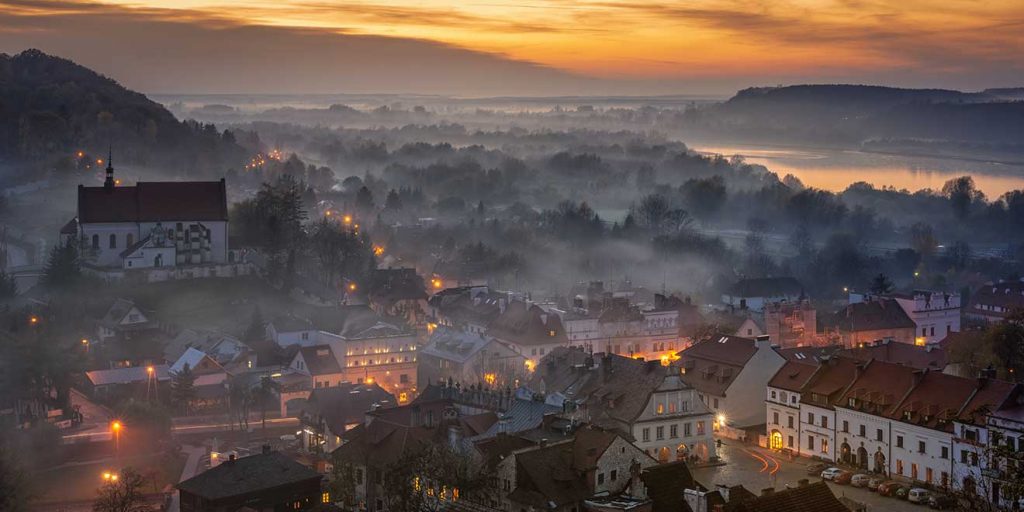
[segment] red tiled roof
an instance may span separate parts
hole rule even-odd
[[[731,500],[725,507],[726,512],[849,512],[846,507],[833,493],[826,483],[824,481],[779,491],[746,500]]]
[[[693,358],[742,367],[757,351],[755,339],[732,336],[723,336],[719,338],[697,343],[677,354],[683,359]]]
[[[117,187],[109,191],[102,187],[78,187],[78,218],[80,223],[183,221],[227,221],[226,185],[223,179],[216,182],[140,182],[133,186]]]
[[[835,314],[831,319],[831,324],[843,332],[856,332],[889,329],[913,329],[917,326],[910,318],[895,299],[874,299],[869,301],[850,304]]]
[[[528,305],[521,301],[511,301],[503,313],[498,316],[488,330],[488,334],[504,341],[519,345],[534,345],[565,344],[567,340],[564,328],[558,315],[546,313],[543,309],[535,305]]]
[[[768,383],[768,386],[791,391],[800,391],[817,369],[817,365],[792,361],[787,361],[772,378]]]
[[[875,345],[847,349],[843,352],[854,358],[866,361],[872,359],[901,364],[920,369],[943,369],[948,363],[947,351],[935,345],[923,347],[905,343],[885,341]]]
[[[1024,308],[1024,281],[1005,281],[982,286],[973,293],[967,310],[971,313],[985,316],[1006,317],[1013,308]],[[1003,311],[999,312],[981,309],[981,305],[1002,307]]]
[[[846,357],[833,357],[822,362],[802,391],[801,398],[802,402],[824,407],[830,407],[834,405],[839,393],[852,383],[856,375],[856,369],[860,362]],[[815,396],[820,397],[815,401]]]

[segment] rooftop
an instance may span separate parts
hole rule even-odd
[[[212,182],[139,182],[134,186],[119,186],[109,191],[102,187],[92,187],[78,186],[78,220],[82,223],[129,222],[228,221],[225,180]]]
[[[276,451],[271,451],[225,462],[178,484],[178,489],[209,500],[213,500],[252,493],[307,481],[319,481],[322,477],[319,473],[303,465]]]

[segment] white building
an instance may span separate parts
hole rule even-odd
[[[678,375],[671,374],[651,393],[646,405],[638,417],[632,422],[631,431],[636,446],[662,463],[674,460],[685,460],[692,456],[700,460],[707,460],[715,455],[711,412],[699,399],[694,389],[683,382]]]
[[[105,184],[101,187],[78,186],[77,217],[68,222],[61,231],[62,240],[76,239],[83,262],[90,266],[102,269],[130,269],[198,265],[229,262],[228,239],[228,216],[225,181],[209,182],[139,182],[134,186],[118,186],[113,176],[113,167],[108,164]]]
[[[801,431],[800,412],[801,391],[817,369],[817,365],[788,360],[768,383],[766,401],[766,431],[769,449],[788,451],[799,455]]]
[[[732,429],[740,429],[761,424],[764,417],[764,395],[767,384],[786,361],[772,345],[765,335],[756,340],[732,336],[724,336],[719,339],[695,344],[678,354],[683,370],[682,380],[697,390],[700,398],[716,416],[714,428],[717,432],[726,426]],[[727,434],[733,437],[741,436],[740,432],[730,430]]]
[[[805,297],[803,286],[799,281],[791,277],[771,277],[763,278],[741,279],[723,293],[721,300],[724,305],[737,309],[762,312],[766,304],[777,302],[797,302]]]
[[[959,332],[961,328],[961,297],[959,293],[950,293],[920,290],[915,290],[908,293],[894,293],[883,296],[894,299],[916,326],[915,337],[916,344],[930,344],[937,343],[953,332]],[[849,298],[851,303],[864,301],[868,296],[858,293],[850,293]]]

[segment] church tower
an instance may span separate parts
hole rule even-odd
[[[113,191],[115,184],[113,172],[114,170],[112,164],[112,148],[108,150],[108,155],[106,171],[106,177],[104,183],[104,188],[108,193]]]

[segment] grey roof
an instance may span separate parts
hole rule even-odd
[[[304,409],[308,413],[320,415],[332,432],[339,434],[345,431],[347,425],[360,422],[365,418],[366,412],[370,410],[374,404],[384,407],[393,407],[397,402],[394,396],[375,384],[354,384],[345,382],[336,387],[319,388],[313,390]]]
[[[131,310],[134,307],[136,307],[135,303],[130,300],[122,298],[117,298],[100,321],[100,324],[112,328],[117,326]]]
[[[164,356],[167,361],[177,361],[190,348],[194,348],[208,355],[222,365],[232,362],[241,355],[250,351],[249,347],[236,337],[218,331],[198,329],[184,329],[168,343],[164,350]]]
[[[410,330],[401,320],[380,315],[365,305],[354,305],[337,307],[301,307],[287,314],[280,315],[270,322],[278,332],[292,332],[314,330],[332,333],[350,339],[356,339],[410,334]]]
[[[301,354],[306,367],[311,375],[321,375],[340,374],[342,370],[329,344],[301,348],[299,353]]]
[[[508,409],[498,415],[498,422],[494,424],[486,431],[472,438],[474,441],[485,439],[496,436],[500,433],[516,433],[534,429],[540,426],[545,415],[561,412],[562,408],[539,401],[520,399],[514,399]]]
[[[426,346],[421,349],[419,353],[435,356],[444,359],[464,363],[469,360],[495,339],[489,336],[452,329],[438,327],[430,337]]]
[[[211,500],[246,494],[311,480],[319,480],[323,477],[314,470],[299,463],[278,452],[271,452],[253,455],[222,463],[215,467],[178,484],[177,489]]]

